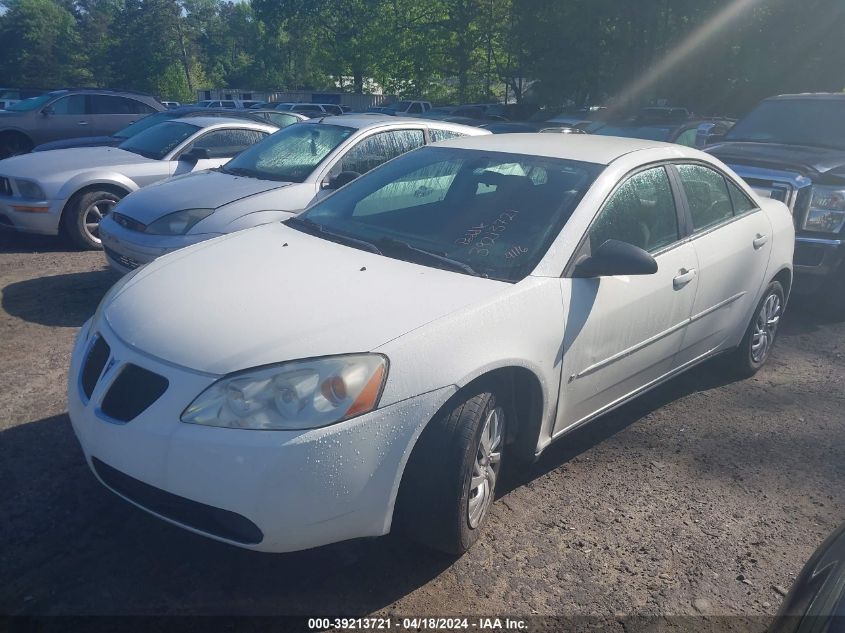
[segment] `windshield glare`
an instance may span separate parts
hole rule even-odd
[[[845,119],[842,115],[842,100],[806,99],[784,99],[763,102],[737,123],[725,136],[725,141],[746,141],[829,147],[837,149],[845,149]]]
[[[161,160],[181,143],[199,130],[196,125],[175,121],[165,121],[136,134],[119,145],[120,148],[152,159]]]
[[[54,94],[46,94],[35,97],[28,98],[9,105],[6,108],[7,111],[33,111],[57,96]]]
[[[477,275],[512,282],[520,281],[534,269],[564,225],[587,190],[604,167],[584,162],[453,148],[421,148],[395,159],[359,178],[299,216],[318,224],[327,232],[361,241],[375,245],[387,256],[438,267],[437,258],[421,257],[420,249],[471,268]]]
[[[354,133],[355,129],[344,126],[320,124],[296,123],[268,137],[263,141],[249,148],[230,161],[222,171],[255,177],[261,179],[298,183],[303,182],[330,153]]]

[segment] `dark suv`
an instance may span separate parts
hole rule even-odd
[[[845,93],[813,93],[779,96],[765,99],[743,118],[717,143],[706,149],[726,163],[761,195],[784,201],[792,211],[796,232],[796,244],[794,256],[795,293],[815,293],[819,306],[834,317],[845,318]]]
[[[50,141],[83,136],[110,135],[145,115],[167,109],[152,96],[134,92],[90,89],[54,91],[17,102],[0,111],[0,159],[14,155],[28,152],[36,145]]]

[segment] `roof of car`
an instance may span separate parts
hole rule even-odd
[[[342,115],[319,117],[302,122],[308,124],[317,124],[322,123],[340,125],[360,129],[370,127],[376,127],[387,124],[412,124],[425,127],[439,127],[463,130],[477,130],[477,128],[437,120],[425,119],[418,117],[400,117],[377,113],[350,113]]]
[[[608,164],[623,155],[640,150],[662,148],[678,150],[683,148],[673,144],[640,139],[582,134],[563,135],[553,134],[519,133],[508,134],[460,137],[439,143],[440,146],[530,155],[581,161],[599,164]]]
[[[238,125],[261,126],[276,128],[270,123],[257,121],[239,117],[208,116],[210,117],[197,116],[193,117],[178,117],[170,120],[190,124],[202,128],[224,125]]]

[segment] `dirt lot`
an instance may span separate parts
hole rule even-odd
[[[618,614],[711,614],[761,616],[773,614],[805,559],[845,516],[845,392],[845,324],[826,323],[792,303],[776,351],[767,368],[750,381],[726,383],[713,364],[693,371],[558,444],[529,472],[506,481],[482,541],[458,561],[434,555],[394,538],[357,541],[289,555],[256,554],[201,538],[152,518],[103,490],[87,470],[65,411],[66,370],[73,338],[114,279],[99,253],[67,252],[56,240],[0,235],[0,614],[304,614],[308,615],[419,614],[535,614],[594,615],[613,625]],[[754,627],[763,628],[767,619],[759,616]]]

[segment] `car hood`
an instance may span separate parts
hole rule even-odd
[[[736,141],[719,143],[705,150],[729,165],[748,165],[765,168],[795,171],[816,180],[845,180],[845,151],[834,149],[811,146]]]
[[[62,149],[21,155],[8,158],[0,162],[0,173],[7,176],[30,178],[37,178],[41,176],[51,176],[69,171],[77,172],[87,169],[101,167],[116,167],[124,165],[129,165],[160,162],[114,147],[83,147],[79,148]]]
[[[103,307],[103,314],[112,330],[126,343],[149,355],[190,369],[220,375],[234,371],[294,359],[369,351],[395,338],[468,305],[478,303],[510,288],[510,284],[428,267],[389,258],[331,242],[298,231],[277,222],[204,242],[161,258],[142,269]]]
[[[84,147],[103,146],[109,146],[113,147],[118,145],[127,139],[114,136],[93,136],[91,137],[81,137],[48,142],[37,146],[32,150],[35,152]]]
[[[146,225],[167,214],[185,209],[215,209],[250,196],[287,186],[292,183],[263,180],[228,174],[222,172],[209,170],[192,173],[166,180],[147,187],[123,200],[118,211]]]

